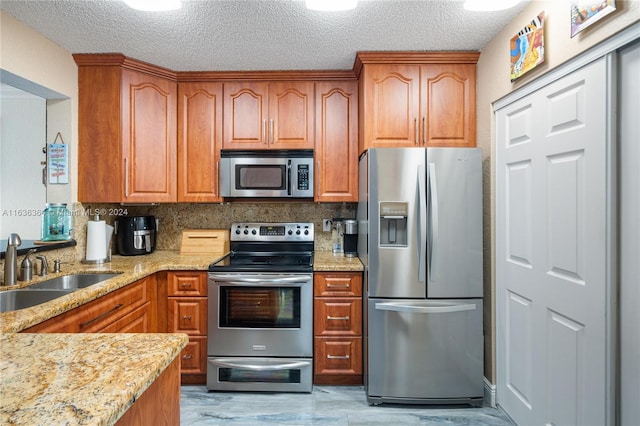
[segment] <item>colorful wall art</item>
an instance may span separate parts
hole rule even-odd
[[[615,0],[587,1],[583,0],[571,1],[571,37],[573,37],[583,30],[616,10],[615,4]]]
[[[544,21],[545,13],[543,11],[511,39],[510,44],[511,70],[510,74],[512,82],[537,66],[544,62]]]

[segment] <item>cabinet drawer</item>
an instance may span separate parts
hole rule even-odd
[[[341,335],[348,336],[361,336],[362,332],[362,303],[361,299],[349,298],[328,298],[324,299],[316,298],[314,302],[314,335],[319,336]]]
[[[201,336],[190,337],[187,345],[180,354],[181,366],[181,374],[206,374],[207,344],[207,337]]]
[[[128,314],[102,329],[98,331],[102,333],[147,333],[154,332],[151,322],[152,320],[152,303],[148,303]]]
[[[174,333],[178,332],[190,335],[207,335],[207,299],[203,298],[169,298],[168,303],[168,333]]]
[[[176,272],[170,272],[167,274],[168,286],[168,296],[207,296],[207,273],[198,271],[178,271]]]
[[[155,282],[155,276],[150,276],[71,310],[25,330],[23,332],[61,332],[68,333],[91,332],[98,332],[109,325],[126,316],[145,304],[155,303]]]
[[[319,297],[331,296],[346,297],[354,297],[362,295],[362,273],[314,273],[314,296]]]
[[[314,374],[319,375],[323,374],[338,375],[350,374],[357,375],[362,374],[362,338],[358,337],[350,338],[329,338],[319,337],[314,339],[315,346],[314,351],[314,361],[315,369]]]

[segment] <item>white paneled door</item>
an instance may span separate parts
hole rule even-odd
[[[607,365],[609,353],[607,339],[608,275],[607,191],[610,158],[608,152],[607,61],[601,59],[575,71],[496,111],[496,270],[497,344],[497,401],[519,425],[603,425],[607,423]]]

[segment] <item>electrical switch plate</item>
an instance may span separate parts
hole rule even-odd
[[[323,226],[323,232],[330,232],[332,223],[331,219],[324,219],[322,220]]]

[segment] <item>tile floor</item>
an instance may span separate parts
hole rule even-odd
[[[184,385],[181,390],[181,426],[210,425],[241,425],[245,426],[272,425],[329,425],[333,426],[378,425],[444,425],[512,426],[513,424],[500,410],[489,407],[472,408],[463,406],[436,407],[407,405],[403,406],[392,405],[368,406],[363,386],[315,386],[311,394],[279,393],[213,392],[208,392],[205,386]]]

